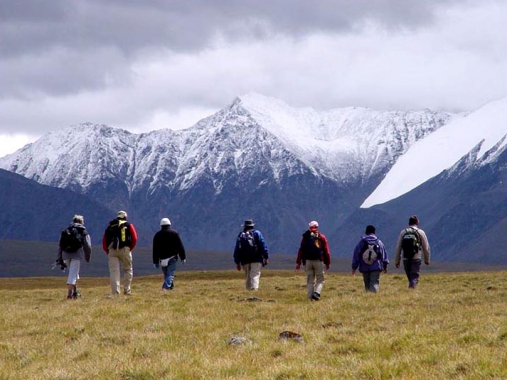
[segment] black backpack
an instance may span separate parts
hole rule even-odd
[[[413,259],[414,255],[418,253],[421,245],[420,238],[419,234],[415,228],[406,228],[402,238],[401,247],[403,251],[403,256],[408,259]]]
[[[380,250],[377,239],[373,244],[372,244],[365,239],[363,240],[365,249],[362,254],[362,259],[367,265],[371,265],[372,264],[377,260],[381,260],[380,254]]]
[[[117,250],[131,245],[131,240],[130,229],[129,227],[130,223],[124,220],[114,219],[109,224],[105,232],[107,247]]]
[[[60,246],[61,250],[70,253],[74,253],[78,251],[83,245],[83,238],[86,233],[83,231],[81,232],[75,227],[72,226],[65,229],[61,232],[60,241]]]
[[[250,229],[242,232],[238,235],[238,245],[240,256],[241,261],[248,261],[252,259],[256,256],[258,249],[256,240],[254,234],[254,230]]]

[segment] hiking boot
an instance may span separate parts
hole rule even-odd
[[[75,299],[80,298],[82,296],[80,292],[78,291],[77,291],[73,293],[72,298]]]
[[[314,292],[312,296],[312,300],[319,301],[320,299],[320,294],[318,292]]]

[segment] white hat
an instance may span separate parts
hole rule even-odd
[[[117,216],[118,218],[122,218],[126,219],[127,217],[127,213],[124,211],[118,211]]]
[[[166,218],[162,218],[160,222],[160,226],[170,226],[171,224],[171,223],[170,219]]]
[[[317,221],[312,221],[309,223],[309,227],[319,227],[319,225]]]

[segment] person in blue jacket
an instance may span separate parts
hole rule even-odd
[[[365,232],[365,236],[363,236],[356,246],[354,251],[352,263],[352,275],[355,275],[357,268],[362,273],[366,292],[372,292],[376,293],[379,291],[380,283],[380,272],[387,273],[387,269],[389,262],[385,247],[381,240],[375,235],[376,230],[373,225],[367,225]]]
[[[236,269],[240,272],[242,267],[245,272],[245,285],[247,290],[258,291],[261,272],[261,267],[268,265],[269,257],[268,248],[265,240],[261,232],[254,228],[254,224],[253,220],[249,219],[244,222],[242,233],[241,231],[236,240],[233,258],[236,265]]]

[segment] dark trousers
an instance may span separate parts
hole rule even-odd
[[[373,271],[371,272],[366,272],[362,273],[366,292],[372,292],[377,293],[379,290],[380,275],[380,271]]]
[[[419,280],[421,264],[421,260],[419,259],[414,259],[410,260],[406,259],[403,262],[405,272],[408,279],[409,284],[409,288],[416,288],[418,284]]]

